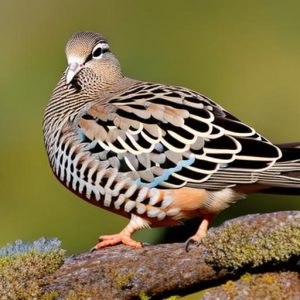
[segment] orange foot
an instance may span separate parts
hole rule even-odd
[[[108,235],[100,236],[99,239],[99,243],[96,244],[95,247],[93,247],[91,251],[94,251],[104,247],[116,245],[121,243],[122,244],[127,245],[134,248],[142,248],[142,243],[140,242],[138,242],[132,239],[131,236],[123,232],[120,232],[120,233],[112,235]]]
[[[99,243],[96,244],[94,248],[91,249],[91,251],[94,251],[104,247],[116,245],[121,243],[125,245],[127,245],[134,248],[142,248],[143,244],[132,239],[131,235],[138,230],[146,226],[149,226],[149,223],[143,219],[133,214],[132,213],[130,222],[128,224],[120,233],[112,235],[108,235],[100,236],[99,239]]]

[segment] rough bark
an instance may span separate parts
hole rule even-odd
[[[218,228],[211,228],[207,237],[199,247],[192,249],[189,253],[185,252],[184,245],[179,243],[148,246],[142,249],[132,249],[121,245],[96,251],[92,253],[83,253],[67,258],[62,267],[53,274],[43,279],[43,289],[47,292],[56,292],[64,299],[131,299],[147,299],[146,295],[155,299],[162,299],[170,295],[182,295],[201,290],[221,284],[230,279],[236,279],[246,272],[256,273],[273,272],[288,270],[293,271],[293,276],[298,276],[299,267],[297,263],[300,258],[300,212],[282,212],[259,215],[249,215],[226,222]],[[296,292],[300,300],[300,293],[299,288]],[[213,299],[207,294],[207,299]],[[248,281],[243,281],[244,285]]]
[[[300,275],[296,272],[286,271],[284,272],[268,272],[261,274],[251,274],[247,273],[243,275],[236,281],[228,280],[226,283],[203,292],[202,298],[203,300],[228,299],[256,299],[254,300],[263,299],[281,299],[296,300],[300,299]]]

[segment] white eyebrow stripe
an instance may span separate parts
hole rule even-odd
[[[93,52],[97,49],[99,48],[103,49],[107,50],[105,49],[109,49],[109,47],[108,43],[104,42],[100,42],[93,48],[92,52]]]
[[[99,44],[103,45],[102,46],[102,49],[108,49],[109,47],[110,46],[106,43],[104,42]]]

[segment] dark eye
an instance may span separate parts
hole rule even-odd
[[[96,49],[95,49],[93,53],[93,58],[99,58],[102,53],[102,49],[100,47]]]

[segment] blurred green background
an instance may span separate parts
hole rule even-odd
[[[111,47],[120,60],[125,74],[135,78],[185,86],[201,92],[210,97],[274,142],[295,141],[300,139],[299,113],[300,109],[300,1],[295,1],[136,1],[64,1],[58,0],[8,1],[0,0],[0,32],[1,40],[0,55],[1,69],[0,76],[1,88],[0,165],[1,189],[0,212],[0,245],[18,239],[33,240],[41,236],[55,236],[61,239],[69,254],[89,249],[94,245],[100,234],[117,232],[126,224],[127,220],[95,207],[79,199],[60,184],[51,173],[44,148],[41,127],[44,109],[51,92],[66,66],[64,47],[69,36],[76,31],[91,30],[103,33],[110,41]],[[279,210],[300,209],[300,197],[256,195],[251,196],[228,209],[215,220],[215,224],[238,215]],[[160,229],[142,231],[135,237],[145,241],[155,242],[161,234]]]

